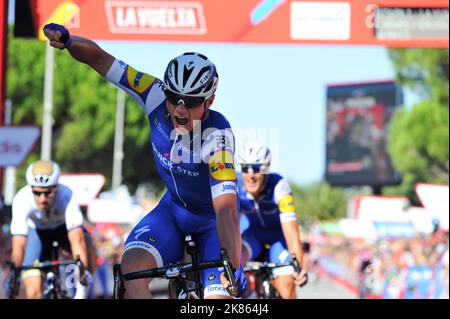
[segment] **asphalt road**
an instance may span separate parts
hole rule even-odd
[[[301,288],[297,288],[297,296],[301,299],[354,299],[358,297],[351,291],[332,280],[328,277],[324,276],[317,276],[314,280],[314,278],[305,286]]]

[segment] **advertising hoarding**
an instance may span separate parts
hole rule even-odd
[[[332,185],[346,186],[365,185],[373,186],[394,185],[399,183],[401,179],[398,173],[394,171],[386,147],[388,130],[387,126],[396,109],[402,102],[401,88],[392,81],[342,85],[332,85],[327,87],[326,142],[326,180]]]
[[[378,45],[392,47],[448,47],[448,2],[443,0],[345,0],[300,1],[290,0],[229,0],[225,1],[207,0],[172,0],[168,1],[154,0],[98,0],[94,1],[78,0],[29,0],[36,20],[35,27],[39,31],[48,22],[63,23],[76,34],[96,40],[173,41],[192,42],[272,43],[285,44],[311,44]],[[405,14],[391,13],[391,8],[403,10]],[[405,38],[405,31],[399,32],[406,23],[409,36]],[[392,14],[398,15],[393,24]],[[435,25],[430,30],[429,23]]]

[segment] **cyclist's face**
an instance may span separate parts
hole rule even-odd
[[[45,211],[49,210],[54,205],[57,189],[56,187],[32,187],[32,190],[34,198],[39,209]]]
[[[214,100],[214,95],[197,106],[192,108],[188,108],[182,103],[176,104],[178,105],[173,104],[167,100],[167,108],[171,116],[174,128],[181,134],[188,132],[192,132],[195,124],[199,123],[202,119],[204,112],[209,112],[207,111],[212,104]]]
[[[267,174],[261,173],[260,172],[256,173],[250,170],[246,172],[243,172],[242,174],[245,188],[247,192],[248,192],[256,198],[259,196],[263,189],[265,180]]]

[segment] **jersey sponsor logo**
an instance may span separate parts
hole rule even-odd
[[[210,274],[208,277],[208,280],[212,281],[217,277],[213,274]]]
[[[139,94],[141,94],[150,88],[153,83],[154,83],[155,79],[155,78],[145,73],[140,72],[136,70],[130,66],[128,66],[127,71],[127,79],[129,87],[134,91]]]
[[[279,205],[279,209],[281,212],[292,213],[290,212],[295,212],[296,209],[294,203],[294,199],[292,195],[286,195],[280,200]]]
[[[171,163],[169,158],[166,158],[171,154],[165,154],[163,155],[156,147],[152,142],[152,144],[153,150],[160,163],[167,169],[171,169],[171,168],[173,164]]]
[[[124,247],[124,251],[126,251],[133,248],[138,248],[143,249],[147,251],[151,252],[153,246],[145,242],[139,241],[134,241],[132,242],[126,243]]]
[[[121,68],[125,70],[127,66],[127,64],[122,61],[119,60],[119,64]]]
[[[149,226],[145,226],[143,227],[142,227],[138,229],[134,232],[135,234],[135,240],[139,240],[138,237],[147,232],[150,232],[150,230]]]
[[[169,135],[165,132],[160,122],[156,116],[154,119],[154,125],[155,125],[157,129],[160,133],[166,140],[170,141]]]
[[[226,289],[221,285],[210,285],[209,287],[208,285],[207,292],[226,292]]]
[[[215,179],[220,181],[229,180],[236,180],[236,173],[235,168],[233,163],[212,163],[214,164],[210,164],[210,170],[211,176]]]
[[[179,166],[175,165],[173,166],[176,169],[172,171],[176,173],[178,172],[181,175],[185,175],[193,177],[196,177],[200,175],[200,173],[199,172],[195,172],[193,171],[187,170]]]
[[[222,192],[233,191],[233,192],[236,191],[236,187],[235,185],[225,184],[225,182],[222,186]]]
[[[220,151],[213,154],[209,160],[210,173],[213,178],[220,181],[229,180],[236,180],[237,177],[236,174],[232,153],[227,151]]]
[[[201,174],[198,172],[185,169],[182,167],[171,162],[170,158],[167,158],[171,155],[169,153],[163,154],[159,151],[153,143],[152,144],[153,150],[156,156],[156,157],[162,165],[163,167],[172,172],[180,175],[184,175],[193,177],[197,177]]]

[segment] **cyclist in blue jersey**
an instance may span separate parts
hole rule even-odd
[[[229,124],[223,115],[209,108],[213,104],[218,83],[218,75],[215,65],[204,55],[197,53],[186,53],[171,60],[168,65],[162,81],[151,75],[138,71],[104,51],[93,41],[80,37],[70,35],[67,29],[58,24],[49,24],[44,27],[44,33],[53,47],[67,50],[77,60],[88,65],[111,82],[127,92],[144,109],[149,120],[153,155],[158,172],[167,187],[167,191],[157,206],[136,225],[126,241],[121,264],[123,272],[132,272],[161,266],[180,261],[183,257],[185,235],[191,235],[198,245],[200,261],[220,259],[220,247],[225,248],[230,256],[236,278],[237,294],[231,297],[229,284],[220,268],[201,271],[205,298],[224,298],[239,297],[246,289],[246,281],[241,262],[241,238],[239,227],[236,175],[233,158],[234,150],[234,137]],[[125,298],[150,298],[149,278],[125,282]]]
[[[273,285],[283,299],[296,299],[295,285],[303,286],[307,281],[307,275],[302,266],[303,253],[293,196],[289,185],[285,179],[276,173],[269,173],[271,155],[268,148],[257,142],[248,142],[242,146],[239,155],[239,162],[243,174],[238,176],[238,185],[241,211],[242,213],[240,223],[242,235],[244,261],[259,259],[265,245],[270,245],[268,256],[270,262],[282,263],[289,262],[291,253],[295,253],[302,269],[300,274],[294,272],[293,266],[273,269],[275,277]]]

